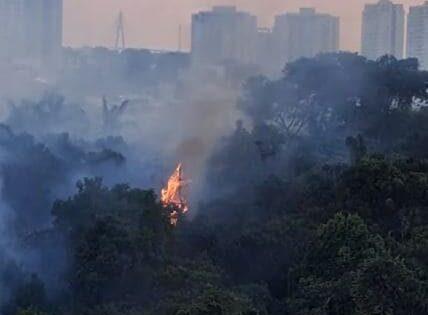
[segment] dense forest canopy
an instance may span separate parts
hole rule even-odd
[[[31,215],[50,215],[53,223],[50,227],[38,226],[22,242],[35,250],[43,248],[43,257],[51,257],[48,275],[29,272],[14,262],[13,255],[0,255],[0,304],[4,315],[106,314],[227,315],[279,314],[302,315],[428,315],[428,109],[428,73],[420,70],[416,59],[398,60],[388,55],[372,62],[354,53],[323,54],[311,59],[302,59],[287,65],[281,78],[274,80],[256,76],[245,83],[238,106],[243,115],[234,132],[219,142],[207,164],[200,202],[191,209],[193,215],[180,218],[176,227],[170,224],[170,209],[161,204],[155,192],[131,187],[126,184],[107,186],[99,177],[82,179],[77,183],[75,195],[53,201],[47,191],[61,182],[71,168],[96,168],[100,154],[116,168],[127,161],[118,152],[91,144],[81,148],[62,138],[59,145],[40,146],[30,136],[18,135],[5,126],[1,129],[0,146],[13,155],[37,155],[37,163],[28,165],[18,159],[2,164],[4,200],[13,213],[14,230],[24,236],[33,220],[25,220]],[[13,179],[28,176],[21,184],[39,188],[24,200],[17,195]],[[58,148],[75,153],[78,158],[64,159]],[[29,212],[25,202],[36,202],[37,212]],[[45,167],[53,174],[48,180],[40,177]]]

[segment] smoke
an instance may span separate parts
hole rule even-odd
[[[61,78],[46,91],[36,91],[22,87],[16,89],[17,93],[3,94],[0,131],[0,245],[0,307],[8,302],[9,293],[32,279],[30,275],[35,274],[41,279],[49,294],[61,292],[67,284],[63,276],[69,262],[65,250],[67,240],[52,234],[52,205],[55,200],[67,198],[75,193],[75,183],[85,177],[102,177],[105,184],[110,186],[120,183],[159,191],[178,162],[183,162],[186,177],[191,180],[191,207],[199,202],[206,161],[219,140],[231,132],[239,115],[235,109],[239,89],[210,75],[202,77],[201,73],[183,72],[174,79],[166,72],[169,80],[163,80],[163,75],[159,75],[159,80],[135,95],[135,85],[126,82],[119,90],[110,94],[102,92],[117,81],[121,74],[113,69],[108,75],[109,79],[99,85],[87,86],[84,91],[73,89],[81,84],[75,80],[70,83],[71,76],[65,80]]]

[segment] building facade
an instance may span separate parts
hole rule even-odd
[[[407,25],[407,57],[417,58],[419,62],[421,68],[427,70],[428,68],[428,0],[423,4],[418,6],[414,6],[410,7],[408,16]]]
[[[405,15],[403,5],[399,4],[395,4],[388,0],[381,0],[375,4],[367,4],[364,9],[362,20],[362,39],[361,54],[368,58],[375,60],[382,56],[387,54],[392,55],[399,59],[403,58],[404,42],[404,23]]]
[[[23,53],[24,49],[24,40],[25,32],[24,17],[25,13],[24,8],[24,4],[25,0],[0,0],[0,58],[3,60],[13,55],[17,56]]]
[[[281,70],[278,66],[275,61],[276,52],[276,44],[274,40],[273,33],[272,29],[268,28],[259,28],[257,35],[257,40],[256,57],[257,65],[261,71],[265,74],[272,75],[276,74]]]
[[[312,57],[320,53],[331,52],[335,52],[339,50],[339,44],[340,22],[339,18],[328,14],[319,14],[312,8],[301,8],[298,13],[287,13],[276,17],[273,30],[273,36],[276,47],[276,58],[277,62],[280,66],[284,66],[288,62],[293,61],[302,57]]]
[[[198,64],[217,64],[230,61],[246,64],[250,64],[255,63],[257,43],[257,18],[249,13],[237,11],[236,7],[228,6],[216,6],[210,11],[200,12],[192,16],[191,44],[192,62]]]
[[[62,49],[63,33],[63,5],[62,0],[27,0],[27,15],[26,19],[28,23],[27,26],[28,33],[27,48],[29,49],[33,48],[36,60],[42,60],[45,62],[54,61],[58,59]]]
[[[0,0],[0,57],[4,61],[10,62],[11,61],[22,63],[40,64],[52,63],[56,62],[60,56],[62,48],[63,18],[63,5],[62,0]]]

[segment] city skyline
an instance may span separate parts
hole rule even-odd
[[[235,5],[241,10],[246,11],[257,16],[261,27],[271,27],[275,16],[287,12],[296,12],[301,7],[314,7],[320,12],[339,16],[341,20],[340,48],[344,50],[359,51],[361,39],[361,13],[366,3],[374,3],[378,1],[356,0],[343,1],[335,0],[290,0],[286,2],[279,0],[224,0],[220,1],[216,0],[120,0],[64,0],[64,44],[73,47],[86,46],[114,46],[114,22],[120,10],[124,11],[127,42],[129,47],[144,47],[162,49],[176,49],[178,45],[178,28],[181,23],[183,31],[183,47],[190,48],[190,31],[191,15],[202,10],[208,10],[214,5]],[[420,5],[425,1],[410,0],[392,1],[403,4],[407,13],[410,5]]]

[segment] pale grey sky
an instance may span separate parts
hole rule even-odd
[[[330,13],[341,17],[341,49],[356,51],[360,45],[361,21],[361,12],[365,2],[377,2],[372,0],[64,0],[64,36],[65,44],[73,46],[92,45],[100,45],[113,46],[114,40],[115,19],[121,9],[124,13],[128,46],[164,49],[176,49],[178,40],[178,26],[183,24],[184,41],[188,46],[189,40],[191,14],[202,9],[208,9],[213,5],[232,4],[243,10],[248,11],[258,16],[260,26],[271,26],[274,15],[288,11],[294,11],[301,7],[314,6],[321,12]],[[423,0],[404,0],[395,2],[402,3],[406,6],[423,3]]]

